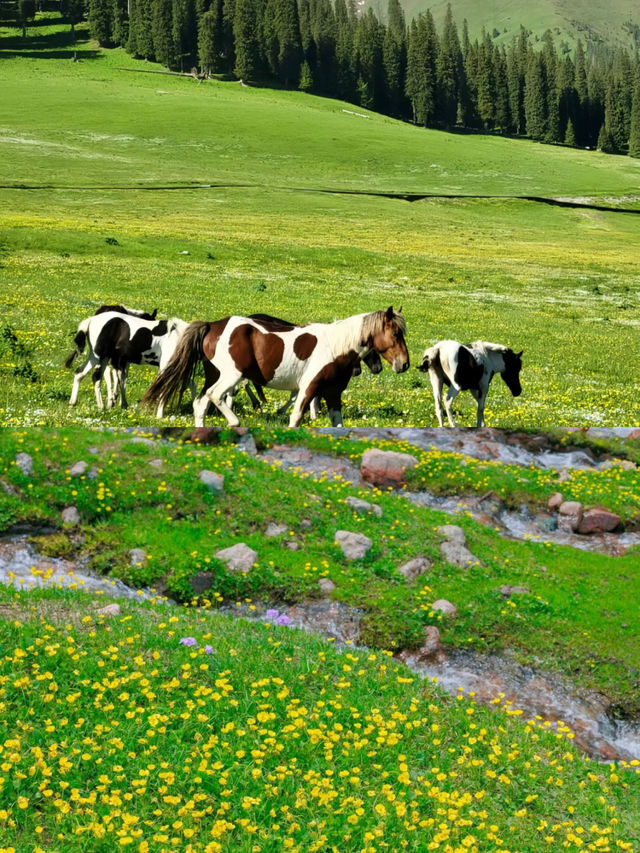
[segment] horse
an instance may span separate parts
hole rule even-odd
[[[104,304],[94,312],[96,315],[113,312],[137,317],[148,320],[155,320],[157,315],[157,308],[151,313],[145,312],[141,310],[130,308],[121,304],[111,305]],[[118,379],[115,370],[112,365],[108,365],[104,375],[107,388],[107,397],[108,401],[114,401],[108,406],[110,407],[114,404],[116,395],[118,388]]]
[[[181,335],[189,324],[175,317],[165,321],[147,320],[135,315],[116,312],[106,312],[91,316],[80,323],[74,340],[75,348],[66,359],[65,367],[70,368],[76,357],[82,353],[88,341],[89,347],[87,358],[83,366],[75,371],[73,387],[69,403],[70,407],[76,404],[81,380],[92,370],[96,400],[99,409],[105,409],[100,386],[106,368],[110,363],[116,373],[116,388],[119,387],[122,409],[127,408],[126,387],[129,365],[133,363],[144,363],[157,365],[161,369],[169,362]],[[108,400],[109,409],[115,404],[115,394],[110,388]],[[159,404],[157,414],[158,419],[163,416],[164,405]]]
[[[249,315],[249,318],[273,329],[277,327],[280,331],[285,330],[291,330],[298,325],[267,314],[258,313]],[[245,385],[245,389],[251,401],[254,411],[259,409],[262,404],[266,403],[266,398],[260,385],[254,385],[252,391],[247,381]],[[382,370],[382,363],[377,350],[370,350],[362,359],[373,375],[379,374]],[[298,392],[292,390],[286,403],[276,410],[276,415],[284,415],[294,403]],[[312,400],[309,408],[311,420],[316,420],[318,416],[320,407],[320,401],[317,397]],[[360,376],[362,370],[360,360],[353,369],[352,377]]]
[[[409,356],[405,342],[406,324],[403,315],[390,307],[386,310],[356,315],[330,323],[313,323],[305,326],[282,329],[241,316],[230,316],[214,322],[199,321],[191,324],[183,335],[169,364],[158,375],[143,398],[143,404],[162,403],[185,388],[200,361],[204,364],[205,385],[193,404],[196,427],[203,426],[209,401],[213,402],[226,419],[229,427],[240,424],[224,397],[245,378],[257,385],[298,392],[289,423],[289,427],[298,427],[314,396],[326,399],[332,426],[342,426],[341,397],[359,360],[374,348],[399,374],[409,369]]]
[[[484,427],[484,407],[490,383],[495,374],[499,373],[514,397],[520,396],[522,390],[519,376],[522,366],[523,351],[516,353],[511,349],[503,345],[480,341],[465,345],[453,340],[444,340],[425,350],[422,362],[418,369],[428,373],[432,385],[439,426],[443,427],[442,393],[443,385],[448,385],[448,390],[444,402],[449,425],[455,426],[452,415],[452,404],[459,391],[469,390],[477,402],[477,428]]]

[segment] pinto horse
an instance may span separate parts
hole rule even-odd
[[[226,419],[229,426],[237,426],[239,421],[224,398],[245,378],[257,385],[298,392],[289,423],[289,427],[298,427],[313,398],[318,396],[326,399],[332,426],[342,426],[341,397],[359,360],[374,349],[399,373],[409,369],[409,357],[405,341],[406,326],[403,316],[390,307],[386,310],[352,316],[329,324],[313,323],[306,326],[280,329],[247,317],[233,316],[214,322],[195,322],[188,327],[167,367],[159,373],[143,398],[144,404],[163,403],[175,394],[182,392],[192,377],[199,362],[204,363],[205,386],[193,405],[196,426],[202,426],[209,401],[213,402]]]
[[[85,345],[89,345],[87,358],[83,366],[75,371],[73,387],[69,403],[70,407],[76,404],[81,380],[92,370],[97,406],[105,409],[100,386],[106,367],[111,364],[116,374],[115,388],[119,387],[122,408],[127,408],[126,387],[129,365],[133,363],[144,363],[157,365],[161,369],[169,362],[181,335],[189,324],[175,317],[167,321],[147,320],[138,315],[108,311],[85,319],[80,323],[74,340],[75,348],[66,359],[65,367],[70,368],[76,357],[84,351]],[[109,389],[108,407],[115,405],[115,393]],[[162,417],[164,407],[159,404],[157,416]]]
[[[249,315],[250,319],[257,321],[263,326],[271,328],[278,327],[280,331],[296,328],[295,324],[267,314],[258,313]],[[375,375],[382,371],[382,362],[377,351],[373,349],[361,359],[368,367],[371,373]],[[256,393],[254,394],[247,381],[245,388],[255,411],[260,408],[261,403],[266,403],[266,398],[260,385],[254,387]],[[281,415],[285,414],[294,403],[297,396],[298,391],[291,391],[288,401],[277,410],[276,414]],[[316,420],[318,416],[320,407],[320,401],[316,396],[309,406],[311,420]],[[362,370],[360,360],[353,369],[352,377],[360,376]]]
[[[455,426],[452,416],[452,402],[460,391],[469,390],[477,402],[477,428],[484,426],[484,408],[490,382],[495,374],[499,373],[514,397],[521,395],[520,373],[522,365],[521,359],[523,352],[515,353],[509,348],[503,345],[480,341],[465,345],[452,340],[444,340],[425,350],[422,362],[418,369],[424,372],[428,371],[433,390],[439,426],[443,427],[442,389],[444,384],[449,387],[444,401],[449,426]]]

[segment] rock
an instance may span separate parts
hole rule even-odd
[[[264,535],[269,538],[273,538],[283,535],[287,530],[287,526],[283,524],[279,524],[272,522],[270,522],[265,531]]]
[[[325,577],[319,579],[318,584],[322,592],[326,594],[330,594],[336,587],[336,584],[329,578]]]
[[[349,560],[353,560],[362,559],[373,545],[372,540],[362,534],[342,530],[338,530],[335,535],[334,540],[340,547],[345,557]]]
[[[233,572],[247,572],[251,569],[258,558],[258,553],[244,543],[239,543],[235,545],[219,551],[214,554],[215,557],[225,562],[229,570]]]
[[[551,511],[557,510],[561,505],[565,501],[561,492],[555,492],[548,501],[548,509]]]
[[[219,430],[215,428],[204,427],[200,427],[193,430],[190,434],[188,440],[193,443],[206,444],[211,445],[219,443]]]
[[[558,528],[564,531],[573,532],[577,531],[583,516],[583,507],[580,502],[572,501],[565,501],[558,508],[559,515],[558,522]]]
[[[147,556],[146,552],[140,548],[134,548],[129,551],[130,565],[133,566],[144,564],[146,562]]]
[[[480,560],[470,552],[467,546],[465,533],[458,525],[443,525],[437,530],[445,536],[445,542],[441,543],[440,547],[440,551],[442,555],[449,563],[464,568],[476,563],[482,564]]]
[[[88,447],[88,452],[92,455],[98,455],[100,451],[99,447],[93,446],[89,448]]]
[[[627,438],[632,440],[636,440],[640,439],[640,429],[634,429],[628,434]]]
[[[454,604],[449,601],[445,599],[439,599],[434,601],[432,605],[432,610],[441,612],[447,615],[453,615],[457,612],[458,608]]]
[[[164,463],[163,459],[161,458],[155,458],[150,460],[149,461],[149,465],[154,468],[159,469],[163,467]]]
[[[430,659],[437,655],[441,652],[440,633],[439,629],[435,626],[430,625],[425,627],[424,635],[425,640],[422,646],[416,651],[415,656],[420,660]]]
[[[408,581],[412,581],[426,572],[432,565],[432,561],[423,556],[419,556],[410,560],[399,567],[398,570]]]
[[[285,546],[290,550],[292,551],[296,551],[300,550],[300,545],[297,541],[293,540],[289,540],[285,542]]]
[[[583,512],[582,518],[577,528],[577,532],[584,535],[611,532],[620,525],[621,521],[620,516],[601,507],[596,507]]]
[[[384,487],[389,486],[398,486],[404,484],[406,472],[416,467],[418,461],[416,457],[408,454],[391,451],[384,451],[377,449],[368,449],[363,455],[361,465],[361,474],[364,480],[378,486]]]
[[[139,436],[135,436],[129,440],[129,444],[141,444],[152,447],[156,447],[156,443],[154,440],[147,437]]]
[[[99,474],[99,470],[96,466],[92,466],[86,475],[88,480],[92,481],[98,478]]]
[[[366,514],[371,513],[381,517],[382,515],[382,510],[380,506],[355,497],[347,497],[345,502],[358,514]]]
[[[306,518],[305,518],[300,521],[300,527],[307,529],[311,528],[312,527],[312,523],[310,519]]]
[[[192,577],[190,582],[193,589],[196,594],[201,594],[210,589],[213,584],[214,576],[213,572],[201,571]]]
[[[241,436],[235,448],[240,452],[243,452],[250,456],[257,458],[258,452],[255,440],[253,436],[250,432],[248,432]]]
[[[75,506],[69,506],[62,510],[61,516],[63,524],[67,525],[74,526],[80,523],[80,514]]]
[[[500,594],[505,597],[510,597],[513,595],[522,595],[530,593],[530,589],[524,586],[503,584],[500,588]]]
[[[446,540],[466,547],[466,536],[463,529],[456,525],[442,525],[436,529],[444,536]]]
[[[96,613],[97,615],[110,616],[116,616],[120,615],[121,610],[119,604],[115,603],[111,603],[97,610]]]
[[[83,476],[88,468],[88,463],[82,460],[75,463],[69,470],[69,475],[72,477]]]
[[[15,462],[25,476],[31,477],[33,473],[33,460],[29,453],[24,452],[20,452],[15,455]]]
[[[199,478],[203,484],[207,486],[212,493],[219,494],[224,492],[224,476],[208,470],[201,470],[199,473]]]

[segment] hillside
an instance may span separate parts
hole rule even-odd
[[[601,44],[614,47],[619,46],[634,50],[640,44],[640,14],[637,4],[629,0],[538,0],[534,3],[528,3],[521,0],[451,0],[453,14],[461,33],[463,20],[467,19],[471,38],[479,37],[483,28],[488,32],[498,31],[497,41],[510,41],[518,32],[521,25],[530,30],[539,38],[548,29],[552,30],[557,43],[565,42],[572,48],[579,37],[585,45],[592,46]],[[400,0],[408,18],[430,9],[438,25],[442,23],[449,0]],[[385,0],[371,0],[368,4],[377,12],[384,16],[386,8]]]

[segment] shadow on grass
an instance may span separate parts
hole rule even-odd
[[[76,57],[77,61],[86,59],[91,60],[104,58],[100,55],[100,51],[87,49],[73,50],[52,50],[48,51],[36,50],[17,51],[11,50],[2,50],[0,46],[0,57],[5,58],[24,57],[40,59],[63,59],[70,60]]]
[[[58,53],[61,57],[65,55],[70,56],[76,51],[84,55],[91,54],[86,58],[93,58],[98,54],[97,50],[86,51],[83,47],[89,40],[84,31],[76,32],[75,41],[70,29],[44,33],[40,35],[34,35],[27,31],[27,37],[23,39],[20,34],[0,39],[0,53],[4,56],[31,56],[40,55],[46,58],[55,58]]]

